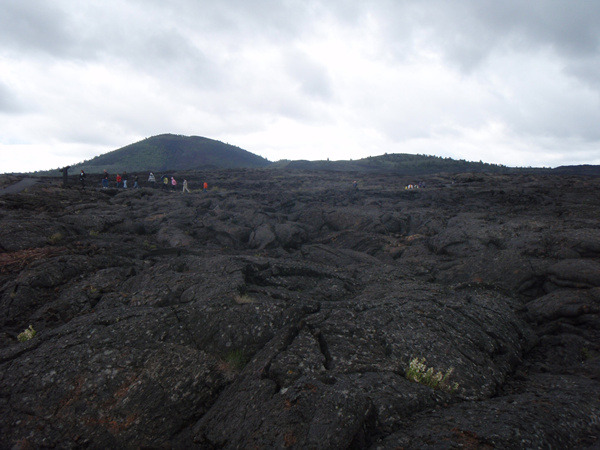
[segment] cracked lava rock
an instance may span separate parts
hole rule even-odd
[[[437,175],[416,180],[393,175],[244,169],[175,174],[177,179],[187,177],[192,193],[154,189],[100,189],[100,179],[89,175],[87,188],[61,188],[59,178],[27,183],[21,192],[3,191],[0,200],[0,447],[5,448],[153,448],[594,448],[600,432],[600,178],[547,175]],[[407,368],[417,357],[434,373],[448,373],[447,385],[413,381]],[[18,338],[31,325],[36,334],[28,340]],[[426,187],[409,191],[404,186],[419,181]],[[211,187],[206,193],[200,188],[206,179]]]

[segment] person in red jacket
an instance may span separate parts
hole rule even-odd
[[[116,187],[119,188],[122,180],[122,178],[120,174],[117,174],[116,177]]]
[[[208,188],[208,183],[206,182],[204,182],[203,187],[204,192],[206,192]]]

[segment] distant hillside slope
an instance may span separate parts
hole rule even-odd
[[[471,162],[433,156],[406,154],[387,154],[379,156],[347,161],[280,161],[273,163],[270,167],[285,169],[308,170],[348,171],[365,172],[391,172],[406,175],[421,175],[445,172],[450,173],[472,172],[505,173],[516,170],[508,167],[480,162]]]
[[[215,140],[197,136],[187,136],[168,134],[164,134],[145,139],[99,156],[71,167],[71,173],[77,173],[81,168],[88,173],[99,173],[106,169],[110,173],[117,173],[125,170],[129,172],[154,171],[160,172],[167,171],[206,169],[253,168],[264,167],[270,164],[268,160],[238,147]]]
[[[271,168],[299,170],[347,171],[362,172],[380,172],[395,173],[401,175],[423,175],[439,173],[465,173],[469,172],[482,173],[518,173],[561,174],[591,176],[600,176],[600,166],[595,165],[562,166],[554,169],[534,167],[510,167],[502,165],[485,163],[481,161],[475,162],[425,155],[403,154],[387,154],[379,156],[371,157],[355,160],[331,161],[283,160],[272,163]]]
[[[600,176],[600,165],[576,165],[574,166],[560,166],[552,169],[553,173],[569,175],[579,175],[590,176]]]
[[[248,168],[265,168],[287,170],[387,173],[414,176],[442,173],[525,173],[600,176],[600,165],[561,166],[556,168],[516,167],[454,159],[447,157],[413,154],[387,154],[355,160],[332,161],[282,160],[272,163],[266,159],[235,146],[204,137],[163,134],[154,136],[71,166],[70,174],[74,175],[81,169],[91,174],[100,173],[105,170],[112,174],[127,171],[131,173],[150,171],[161,173],[169,171]],[[56,176],[61,174],[59,168],[35,173],[44,176]]]

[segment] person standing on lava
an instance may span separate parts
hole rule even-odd
[[[70,166],[67,166],[62,169],[61,169],[63,176],[63,186],[64,188],[68,187],[68,171],[70,168]]]

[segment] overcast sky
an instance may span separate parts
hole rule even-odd
[[[281,159],[355,159],[387,153],[416,153],[517,166],[555,166],[571,164],[600,164],[600,1],[590,0],[343,0],[0,0],[0,172],[43,170],[76,163],[154,135],[165,133],[203,136],[232,144],[275,161]]]

